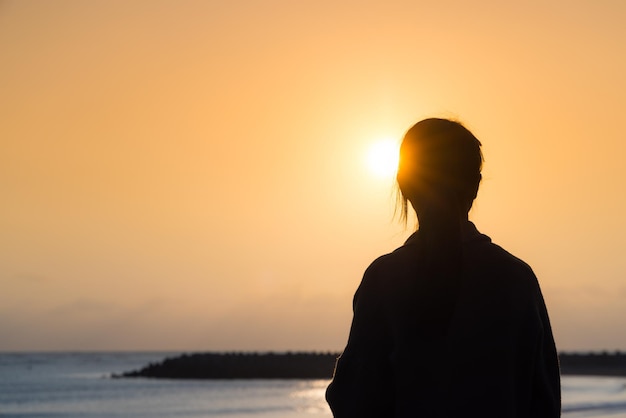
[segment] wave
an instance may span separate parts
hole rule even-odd
[[[622,412],[626,412],[626,401],[621,401],[617,402],[584,403],[564,405],[562,409],[562,413],[589,412],[597,413],[602,412],[613,413]]]

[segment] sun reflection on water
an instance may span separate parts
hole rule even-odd
[[[304,413],[310,416],[331,417],[332,415],[325,399],[325,392],[326,388],[330,382],[327,380],[312,380],[308,381],[303,381],[298,384],[295,391],[290,393],[290,397],[297,405],[297,409],[299,413]]]

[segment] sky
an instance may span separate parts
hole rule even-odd
[[[375,174],[367,165],[368,149],[385,139],[398,143],[406,129],[424,117],[443,117],[459,119],[482,141],[485,160],[482,185],[469,218],[495,242],[531,265],[541,283],[559,351],[626,350],[626,262],[625,131],[622,125],[626,99],[626,3],[617,0],[581,1],[306,1],[276,0],[208,1],[172,0],[0,1],[0,351],[77,350],[342,350],[351,322],[351,299],[366,267],[375,258],[400,246],[413,230],[396,219],[393,179]]]

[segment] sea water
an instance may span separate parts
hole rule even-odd
[[[32,418],[81,417],[93,418],[116,417],[210,418],[217,417],[242,418],[246,417],[267,418],[292,418],[299,417],[318,418],[331,416],[324,400],[324,391],[329,381],[323,380],[178,380],[133,378],[115,379],[111,375],[139,368],[151,362],[155,362],[179,353],[30,353],[8,354],[0,354],[0,417]]]
[[[232,418],[330,418],[331,414],[324,400],[324,392],[329,380],[209,380],[113,379],[112,374],[137,369],[151,362],[155,362],[180,353],[0,353],[0,417],[7,418],[116,417],[211,418],[215,417]],[[626,417],[626,378],[564,376],[562,380],[563,404],[563,416],[569,418],[609,418]]]

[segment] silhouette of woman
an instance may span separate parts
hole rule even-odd
[[[476,196],[481,178],[482,156],[479,140],[460,123],[444,119],[425,119],[413,126],[406,134],[401,145],[397,179],[405,222],[409,203],[417,213],[419,229],[398,249],[375,260],[367,269],[353,300],[354,315],[347,346],[337,362],[333,379],[326,392],[326,397],[335,418],[496,417],[560,417],[560,379],[557,355],[547,311],[536,277],[528,265],[491,242],[490,238],[480,233],[468,219],[468,213]]]

